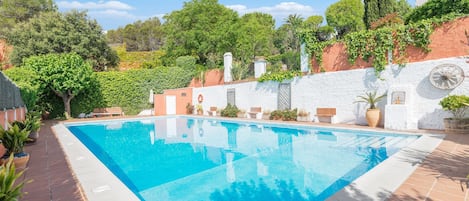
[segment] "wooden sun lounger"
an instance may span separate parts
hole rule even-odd
[[[91,114],[91,116],[95,117],[112,116],[124,116],[124,113],[120,107],[109,107],[107,108],[95,108]]]

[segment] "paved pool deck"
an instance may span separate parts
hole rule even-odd
[[[447,134],[444,139],[434,151],[419,164],[415,171],[394,191],[388,200],[425,200],[429,201],[436,200],[469,201],[468,189],[466,176],[469,174],[469,135],[457,134]],[[45,121],[41,129],[39,140],[33,145],[24,147],[26,151],[32,155],[26,172],[23,178],[27,180],[34,180],[30,183],[26,184],[23,190],[28,193],[19,200],[28,201],[56,201],[60,200],[73,201],[80,201],[87,200],[77,180],[68,163],[65,155],[56,137],[51,130],[51,126],[55,125],[59,121]],[[376,198],[366,197],[359,191],[350,196],[350,200],[377,200]],[[333,127],[356,128],[369,128],[355,125],[346,125],[334,124]],[[435,133],[446,134],[439,131],[425,131],[419,130],[418,133]],[[309,125],[332,126],[329,124],[318,124],[306,123]],[[383,131],[383,128],[377,128],[376,131]]]

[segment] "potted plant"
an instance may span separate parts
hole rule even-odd
[[[301,110],[298,110],[297,119],[297,121],[303,122],[307,122],[311,121],[310,114],[310,113],[303,109],[299,109]]]
[[[13,160],[17,168],[25,168],[27,163],[29,160],[29,154],[23,151],[24,145],[28,137],[30,131],[25,129],[21,129],[16,125],[12,125],[9,129],[5,130],[2,127],[0,130],[0,138],[4,146],[7,150],[6,156],[2,157],[2,161],[4,164],[9,155],[13,154],[14,158]]]
[[[192,104],[188,103],[187,102],[186,109],[186,113],[189,114],[193,114],[194,112],[194,106]]]
[[[272,120],[281,120],[283,116],[283,114],[282,110],[275,110],[271,112],[269,119]]]
[[[0,181],[2,181],[0,191],[0,200],[10,201],[17,200],[22,196],[22,189],[25,183],[24,181],[18,182],[16,180],[23,176],[24,170],[17,172],[14,164],[11,156],[7,161],[7,162],[1,165],[0,168]]]
[[[26,143],[32,143],[36,142],[39,136],[39,132],[41,125],[41,114],[38,112],[31,111],[26,114],[26,118],[24,122],[24,128],[19,127],[21,128],[19,129],[26,129],[30,131]]]
[[[239,110],[235,105],[228,104],[222,111],[221,109],[220,115],[224,117],[237,117]]]
[[[198,115],[203,115],[203,108],[201,104],[197,104],[196,106],[196,110]]]
[[[445,131],[455,133],[469,133],[469,118],[465,117],[466,114],[469,109],[469,97],[465,95],[449,95],[441,100],[439,103],[442,106],[443,110],[450,111],[454,117],[448,118],[444,118]]]
[[[366,119],[370,127],[375,127],[378,125],[380,118],[380,111],[377,107],[376,109],[376,104],[383,99],[386,95],[385,93],[381,95],[377,95],[377,91],[373,91],[371,92],[367,92],[363,95],[361,95],[357,96],[358,100],[354,102],[362,102],[368,104],[369,106],[366,113]]]

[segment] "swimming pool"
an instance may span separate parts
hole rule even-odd
[[[318,128],[294,125],[250,123],[245,121],[236,121],[213,119],[204,119],[176,116],[172,117],[124,121],[113,121],[79,124],[67,124],[68,129],[133,192],[142,200],[296,200],[323,200],[329,197],[387,158],[416,140],[420,137],[416,135],[377,134],[372,132],[329,128]]]

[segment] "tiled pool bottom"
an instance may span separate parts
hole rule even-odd
[[[92,187],[92,190],[94,194],[100,194],[104,193],[108,191],[112,191],[113,187],[112,188],[112,184],[106,184],[108,183],[101,185],[95,185],[95,187]],[[76,156],[77,160],[82,162],[82,163],[88,160],[88,157],[82,156]],[[77,175],[79,179],[83,186],[85,186],[81,180],[79,174],[77,173]],[[76,144],[74,143],[70,143],[69,141],[68,145],[70,146],[74,146]],[[242,160],[237,161],[239,162],[235,161],[234,163],[244,163],[240,161]],[[183,187],[183,185],[177,185],[175,186]],[[384,180],[380,179],[379,178],[379,182],[381,182]],[[69,155],[69,160],[70,160],[74,157],[70,157]],[[398,163],[397,163],[394,165],[402,165]],[[160,196],[164,196],[164,194],[159,194]],[[422,154],[424,152],[419,152],[419,154]],[[204,187],[200,187],[200,190],[204,189],[202,188]],[[75,169],[74,167],[75,172],[78,172]],[[238,172],[236,176],[240,176],[238,174]],[[86,192],[86,187],[84,187],[84,188]],[[412,154],[415,156],[416,156],[416,154]],[[216,179],[212,177],[211,179]],[[88,194],[87,196],[90,198],[90,197]],[[390,174],[388,171],[387,174]],[[127,199],[122,199],[125,200],[129,200]],[[64,145],[63,141],[62,144],[63,145]],[[401,171],[399,168],[399,172]],[[196,178],[198,177],[194,177],[192,178]],[[162,198],[164,197],[160,197],[158,198]],[[236,167],[239,168],[239,167],[240,166]],[[382,176],[383,175],[379,176],[382,177]],[[72,166],[73,168],[73,163]],[[392,170],[391,173],[392,175]],[[227,176],[229,175],[224,175]],[[92,200],[94,199],[89,199]],[[151,200],[153,199],[148,199]]]

